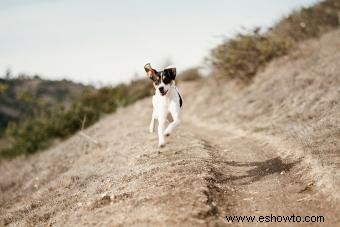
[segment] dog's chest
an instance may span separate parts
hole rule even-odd
[[[153,97],[153,104],[154,112],[157,116],[164,115],[170,112],[176,113],[180,111],[182,104],[182,99],[179,93],[175,87],[172,87],[169,91],[167,95],[163,96],[156,91],[156,93]]]
[[[170,97],[162,96],[158,94],[156,94],[155,97],[155,101],[154,106],[158,108],[167,109],[168,109],[170,105],[173,101],[174,100]]]

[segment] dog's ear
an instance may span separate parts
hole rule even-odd
[[[164,73],[169,79],[174,80],[175,80],[176,76],[176,68],[172,66],[170,66],[164,69]]]
[[[144,68],[148,76],[151,80],[156,80],[157,78],[156,73],[157,75],[157,71],[151,67],[150,63],[149,63],[145,65]]]

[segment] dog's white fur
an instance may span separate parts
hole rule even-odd
[[[168,90],[167,94],[163,96],[160,93],[158,89],[157,89],[155,94],[152,99],[153,109],[151,121],[149,129],[151,134],[154,132],[155,122],[156,118],[158,121],[158,130],[159,144],[158,142],[159,147],[163,147],[165,144],[165,136],[169,136],[174,130],[174,129],[178,127],[180,123],[180,114],[181,110],[180,105],[180,98],[176,87],[173,83]],[[171,114],[172,122],[165,128],[167,120],[169,115],[167,114]]]
[[[165,146],[165,136],[169,136],[174,130],[174,129],[178,127],[180,123],[180,118],[181,108],[180,103],[181,97],[177,88],[175,85],[175,79],[170,84],[166,84],[162,81],[159,85],[154,85],[155,89],[155,94],[152,98],[153,109],[152,116],[149,128],[150,133],[154,133],[155,124],[155,120],[158,119],[158,138],[159,140],[158,144],[160,148]],[[162,95],[158,88],[163,86],[166,94]],[[172,122],[166,127],[167,120]]]

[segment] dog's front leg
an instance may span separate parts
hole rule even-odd
[[[165,116],[163,116],[158,118],[158,135],[159,143],[159,147],[164,147],[165,145],[164,131],[165,129],[166,120]]]
[[[180,122],[180,120],[179,115],[175,114],[177,115],[173,115],[173,120],[174,120],[173,122],[169,124],[164,133],[165,136],[169,136],[174,130],[175,129],[179,126]]]
[[[180,108],[178,104],[174,103],[173,102],[170,106],[170,112],[173,119],[173,122],[169,124],[164,133],[165,136],[168,136],[179,126],[180,122]]]

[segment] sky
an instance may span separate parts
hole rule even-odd
[[[258,26],[265,29],[271,26],[281,18],[287,15],[294,9],[315,4],[318,0],[167,0],[57,0],[0,0],[0,76],[5,74],[6,69],[10,69],[13,75],[21,73],[30,74],[38,74],[45,78],[54,79],[68,79],[89,84],[100,84],[105,85],[127,82],[133,78],[146,76],[143,67],[149,61],[154,68],[160,69],[170,62],[177,67],[179,73],[187,68],[204,65],[204,58],[209,55],[209,51],[227,37],[231,37],[244,28],[250,29]]]

